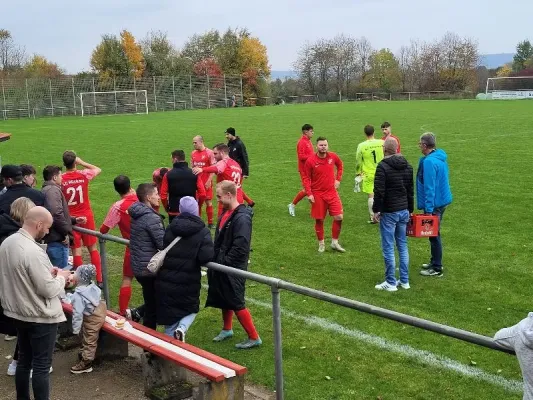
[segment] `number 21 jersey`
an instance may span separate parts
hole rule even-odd
[[[69,210],[71,216],[76,217],[93,215],[89,198],[89,182],[98,175],[97,170],[85,169],[82,170],[71,171],[65,172],[62,176],[62,190],[67,202]]]

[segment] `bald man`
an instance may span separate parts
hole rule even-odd
[[[193,138],[193,145],[194,149],[191,154],[191,167],[193,168],[197,167],[202,168],[208,167],[214,165],[216,162],[213,151],[205,146],[203,136],[198,135]],[[201,215],[204,202],[206,206],[207,221],[209,230],[214,228],[213,219],[213,207],[212,203],[213,193],[212,180],[213,182],[214,173],[201,173],[199,178],[204,185],[206,192],[205,200],[200,199],[199,204],[199,214]]]
[[[21,229],[6,239],[0,247],[0,299],[6,316],[13,319],[18,333],[19,355],[15,379],[17,398],[30,399],[30,372],[33,368],[32,383],[34,399],[48,399],[50,390],[49,376],[58,324],[66,320],[59,298],[64,291],[66,280],[70,273],[53,267],[46,253],[37,243],[47,234],[53,222],[52,214],[42,207],[34,207],[28,211]]]
[[[393,292],[397,290],[397,285],[404,289],[409,289],[409,257],[407,243],[406,229],[409,218],[414,208],[414,196],[413,169],[402,155],[398,153],[398,142],[393,138],[387,138],[383,144],[384,159],[378,163],[374,180],[374,201],[373,205],[374,221],[379,222],[380,228],[382,251],[385,264],[385,281],[375,286],[375,289]],[[400,281],[396,279],[395,255],[394,248],[395,243],[398,250],[400,263]]]

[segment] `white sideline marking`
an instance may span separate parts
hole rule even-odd
[[[399,344],[375,335],[369,334],[358,330],[350,329],[326,319],[314,316],[304,316],[282,308],[282,315],[304,322],[308,325],[312,325],[317,327],[359,340],[388,351],[403,355],[417,360],[418,362],[427,364],[434,367],[454,371],[460,374],[501,387],[510,392],[522,392],[523,386],[521,381],[507,379],[501,376],[489,373],[478,368],[462,364],[454,360],[447,357],[435,354],[431,352],[414,348],[408,345]],[[271,310],[272,308],[271,304],[254,299],[248,298],[246,300],[254,305]]]
[[[180,356],[196,362],[200,364],[218,371],[224,374],[225,378],[235,377],[236,375],[235,371],[191,352],[152,336],[134,328],[127,322],[125,323],[124,330],[153,344],[164,348]],[[115,327],[116,325],[116,320],[106,315],[106,322]]]

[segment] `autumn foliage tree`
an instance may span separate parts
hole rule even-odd
[[[136,42],[132,34],[126,30],[123,30],[120,35],[120,40],[114,35],[107,34],[102,36],[102,40],[93,51],[90,63],[92,69],[103,77],[112,78],[120,76],[133,76],[137,78],[141,76],[144,70],[144,59],[142,55],[141,48]]]
[[[56,78],[64,74],[64,71],[55,63],[49,61],[43,56],[35,54],[28,62],[24,67],[24,71],[28,77],[37,77]]]
[[[136,78],[140,78],[142,76],[144,69],[144,60],[140,45],[136,42],[134,37],[128,30],[123,30],[120,34],[121,40],[121,44],[124,55],[127,61],[129,73]]]

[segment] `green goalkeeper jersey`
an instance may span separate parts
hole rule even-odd
[[[368,177],[369,176],[374,176],[376,171],[377,165],[384,157],[383,150],[383,140],[379,139],[370,139],[372,140],[367,140],[359,144],[357,148],[356,159],[356,174],[363,174]]]

